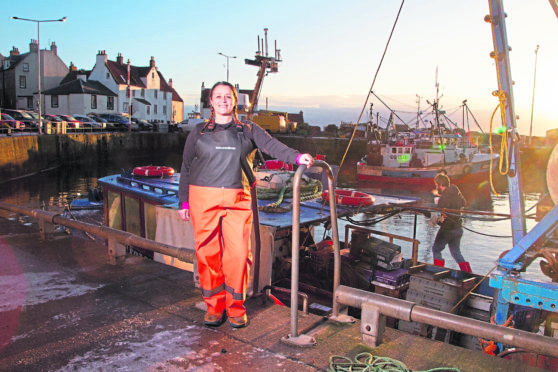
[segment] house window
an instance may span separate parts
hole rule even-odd
[[[27,108],[29,109],[33,109],[33,97],[27,97]]]
[[[132,90],[132,96],[135,97],[135,90]]]
[[[158,91],[156,90],[155,89],[154,94],[155,99],[159,98],[158,97]]]
[[[97,95],[91,95],[91,109],[96,109],[97,107]]]
[[[147,115],[150,115],[150,106],[147,106]]]
[[[145,91],[142,87],[141,93],[141,97],[145,97]]]
[[[26,76],[19,76],[19,87],[22,88],[26,88]]]
[[[109,80],[110,79],[110,75],[108,71],[106,74],[106,80]]]
[[[166,115],[167,113],[167,106],[163,106],[163,115]]]
[[[157,105],[154,105],[154,115],[157,115],[158,112],[157,107],[158,109]]]
[[[58,99],[58,95],[52,95],[51,98],[51,107],[54,108],[58,108],[59,104]]]
[[[114,108],[114,97],[110,96],[112,97],[107,97],[107,109],[109,110],[113,110]]]
[[[154,79],[154,72],[152,72],[152,79]]]
[[[23,63],[23,70],[24,72],[28,72],[29,70],[29,64],[27,63]]]
[[[164,100],[168,99],[167,98],[167,92],[164,92],[163,95]]]
[[[128,104],[129,103],[125,102],[123,104],[123,110],[124,112],[128,112]]]

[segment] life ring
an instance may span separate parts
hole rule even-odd
[[[463,174],[467,175],[471,173],[472,171],[472,169],[470,165],[465,165],[462,170]]]
[[[175,172],[173,168],[165,166],[145,166],[141,167],[137,167],[133,169],[134,175],[146,177],[168,177],[172,176]]]
[[[336,203],[341,205],[358,206],[366,206],[373,205],[376,199],[371,195],[367,194],[363,192],[348,190],[336,189],[335,192],[336,199]],[[322,193],[322,200],[328,200],[329,196],[328,189]]]
[[[292,171],[293,169],[293,165],[288,163],[286,163],[280,160],[275,159],[273,160],[269,160],[265,161],[265,169],[270,170],[281,170]]]

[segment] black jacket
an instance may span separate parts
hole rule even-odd
[[[201,123],[189,134],[184,148],[179,187],[179,208],[183,202],[188,202],[189,185],[229,188],[249,188],[246,177],[243,173],[241,165],[241,158],[245,158],[250,168],[254,157],[255,149],[258,148],[272,157],[292,164],[296,163],[299,152],[290,148],[269,135],[266,131],[253,122],[245,121],[240,127],[232,122],[225,124],[215,124],[214,129],[207,128],[203,130],[205,123]]]
[[[453,209],[458,210],[463,208],[466,204],[466,200],[460,191],[458,187],[454,185],[450,185],[441,195],[438,201],[438,208],[442,208]],[[447,230],[454,229],[462,226],[462,217],[452,214],[447,214],[447,216],[441,224],[439,228]]]

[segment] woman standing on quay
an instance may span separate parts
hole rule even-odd
[[[246,309],[244,305],[247,283],[248,268],[251,263],[250,242],[252,219],[250,187],[247,176],[252,177],[252,161],[257,147],[269,155],[285,162],[311,166],[314,160],[310,154],[301,154],[278,141],[257,125],[248,121],[242,122],[237,118],[236,105],[239,98],[234,87],[229,82],[218,82],[210,90],[211,115],[207,123],[201,123],[190,133],[185,144],[179,189],[179,204],[182,208],[181,215],[185,220],[192,219],[202,295],[207,306],[204,322],[206,326],[220,326],[227,316],[232,327],[239,328],[247,324]]]

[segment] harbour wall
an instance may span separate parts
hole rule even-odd
[[[132,154],[151,154],[162,151],[181,154],[187,137],[187,133],[141,133],[120,133],[78,134],[0,137],[0,183],[45,171],[53,168],[93,162],[119,156],[126,156]],[[280,141],[301,152],[307,152],[314,155],[321,154],[326,156],[326,161],[332,164],[339,164],[350,140],[342,138],[283,136],[276,136]],[[364,155],[366,150],[366,143],[362,140],[354,140],[345,160],[346,164],[355,163]]]

